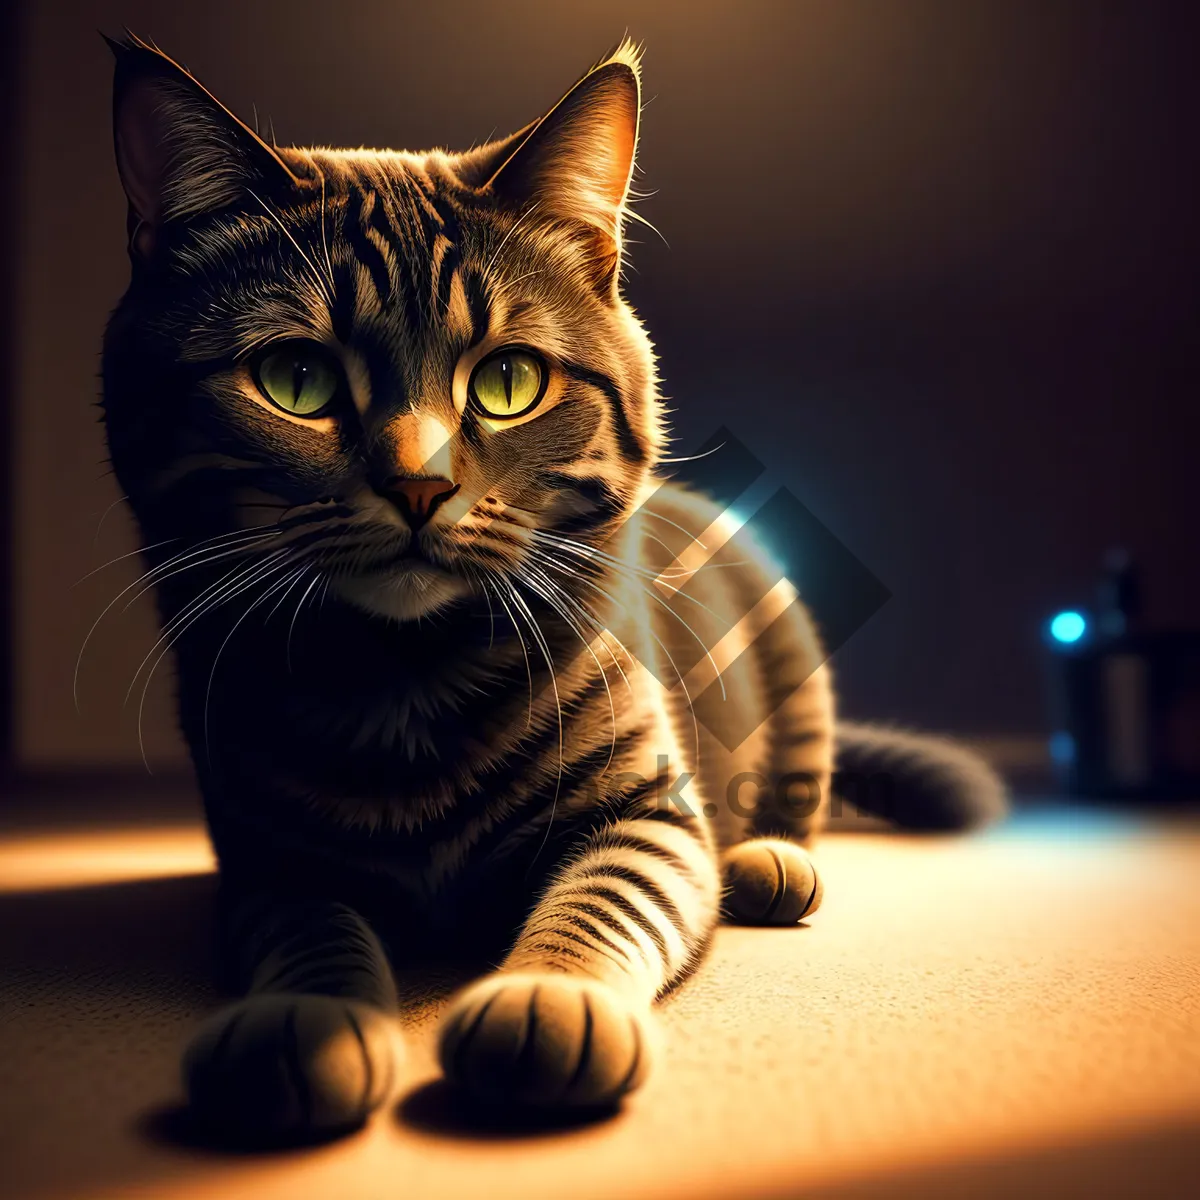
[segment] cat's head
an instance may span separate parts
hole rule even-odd
[[[117,44],[114,114],[117,163],[128,201],[132,282],[110,325],[105,348],[105,412],[115,469],[149,540],[180,538],[224,550],[253,545],[265,561],[264,587],[319,574],[346,600],[382,616],[413,619],[509,578],[550,578],[547,556],[571,559],[564,542],[600,547],[629,515],[658,456],[663,436],[650,342],[619,292],[623,237],[639,123],[638,56],[627,42],[585,75],[545,116],[511,136],[464,153],[281,148],[264,142],[171,60],[138,40]]]

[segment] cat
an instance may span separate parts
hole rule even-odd
[[[129,286],[106,327],[102,407],[114,471],[135,515],[163,629],[154,653],[175,655],[180,725],[188,742],[219,867],[222,981],[239,997],[200,1026],[183,1057],[192,1114],[220,1134],[262,1139],[331,1137],[359,1127],[391,1093],[401,1052],[391,962],[474,949],[499,965],[450,999],[437,1046],[448,1083],[481,1106],[560,1111],[609,1109],[645,1080],[654,1056],[653,1002],[700,964],[719,919],[794,926],[820,904],[821,884],[805,847],[824,821],[834,768],[887,774],[895,789],[886,816],[909,826],[960,828],[1001,814],[1003,785],[983,762],[947,741],[839,722],[818,630],[765,554],[742,538],[720,504],[661,478],[667,435],[650,339],[620,290],[640,113],[639,51],[626,40],[590,70],[542,117],[512,135],[462,153],[284,148],[265,142],[160,50],[130,35],[113,48],[115,154],[128,205]],[[728,710],[756,729],[738,744],[692,712],[689,697],[720,673]],[[763,781],[804,781],[800,799]]]

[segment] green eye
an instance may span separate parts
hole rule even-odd
[[[487,416],[500,419],[512,418],[527,413],[542,399],[548,378],[548,373],[542,361],[531,352],[518,349],[506,349],[494,353],[475,367],[469,383],[469,395],[476,405]]]
[[[323,412],[338,392],[341,379],[340,371],[321,347],[300,345],[277,349],[265,355],[257,365],[256,376],[260,389],[272,402],[285,411],[301,417],[314,417]]]

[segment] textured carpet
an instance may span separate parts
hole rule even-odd
[[[723,929],[707,967],[660,1009],[667,1047],[653,1080],[616,1117],[581,1129],[477,1130],[465,1124],[434,1077],[432,1035],[439,1003],[437,980],[410,980],[405,990],[409,1059],[395,1103],[359,1137],[315,1150],[259,1156],[222,1154],[182,1141],[174,1114],[177,1047],[211,1000],[204,981],[211,881],[201,832],[187,823],[97,834],[13,826],[0,838],[0,1196],[314,1199],[505,1196],[587,1198],[937,1195],[1179,1195],[1200,1173],[1200,833],[1196,826],[1061,813],[1023,819],[968,840],[833,834],[818,850],[827,885],[822,912],[795,931]]]

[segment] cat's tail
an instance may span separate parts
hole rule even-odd
[[[990,766],[972,750],[944,738],[883,726],[839,722],[836,727],[835,794],[863,811],[888,820],[903,828],[927,831],[965,829],[999,820],[1008,810],[1006,787]]]

